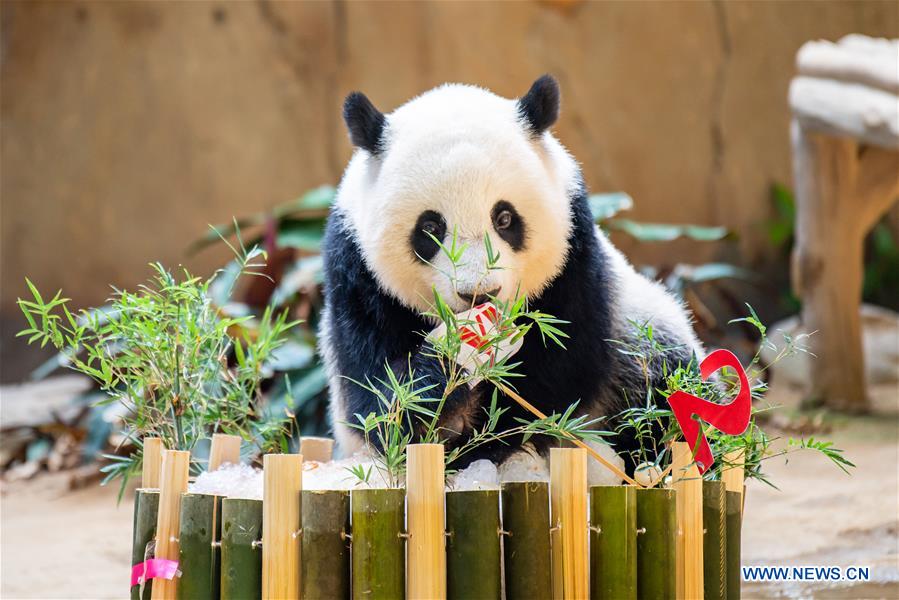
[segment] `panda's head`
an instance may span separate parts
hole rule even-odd
[[[549,130],[559,115],[559,88],[552,76],[539,78],[521,99],[506,99],[480,88],[464,85],[444,85],[419,96],[389,114],[381,114],[361,92],[348,95],[343,112],[356,151],[340,185],[336,206],[350,222],[366,261],[382,288],[411,308],[423,311],[432,305],[434,287],[454,310],[462,311],[492,295],[505,301],[518,295],[534,297],[556,277],[565,263],[571,226],[570,198],[579,181],[578,166]],[[462,249],[456,268],[434,240]],[[489,245],[499,257],[494,269],[488,268]]]

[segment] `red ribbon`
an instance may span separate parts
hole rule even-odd
[[[131,586],[140,585],[151,579],[163,579],[170,580],[174,578],[178,571],[179,561],[157,558],[153,558],[137,564],[132,567],[131,578]]]
[[[677,391],[669,397],[668,402],[680,426],[686,440],[695,453],[695,460],[700,473],[704,473],[714,462],[711,449],[699,423],[692,416],[696,415],[720,431],[730,435],[739,435],[744,433],[749,424],[751,409],[751,391],[746,373],[736,356],[727,349],[719,349],[707,356],[700,364],[701,377],[704,381],[714,373],[725,367],[732,367],[739,377],[740,387],[733,402],[725,405],[713,403],[682,391]]]

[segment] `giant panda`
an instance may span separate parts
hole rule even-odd
[[[412,369],[423,385],[446,383],[443,373],[429,353],[423,333],[436,327],[426,315],[436,289],[458,313],[492,296],[505,301],[516,294],[527,295],[529,306],[567,321],[565,348],[545,344],[538,332],[529,332],[514,359],[522,376],[514,381],[519,394],[546,413],[561,412],[577,401],[579,411],[595,417],[611,417],[627,407],[645,403],[647,385],[660,386],[662,361],[669,367],[690,361],[701,349],[684,306],[660,285],[637,273],[592,220],[580,166],[549,130],[559,116],[560,92],[556,80],[547,75],[536,80],[524,96],[509,100],[472,85],[446,84],[424,93],[385,115],[361,93],[354,92],[345,99],[343,114],[355,151],[340,182],[323,241],[325,303],[320,331],[321,349],[330,384],[330,413],[336,439],[345,454],[362,448],[361,433],[348,425],[355,417],[383,410],[374,395],[357,382],[383,380],[387,363],[400,375]],[[461,437],[479,425],[493,389],[488,383],[454,391],[442,413]],[[645,369],[635,359],[618,351],[613,340],[634,343],[633,323],[650,323],[666,355]],[[454,284],[446,275],[450,262],[430,236],[446,241],[453,230],[467,248]],[[466,455],[465,463],[482,457],[500,463],[517,450],[517,445],[496,443]],[[611,441],[631,473],[635,465],[629,459],[636,440],[624,433]],[[511,399],[501,399],[508,408],[499,429],[513,427],[515,417],[528,417]],[[500,270],[486,271],[485,234],[500,257]]]

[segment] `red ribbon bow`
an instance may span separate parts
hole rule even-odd
[[[746,373],[736,356],[727,349],[719,349],[707,356],[700,364],[701,377],[704,381],[714,373],[725,367],[733,367],[739,378],[740,386],[734,401],[726,405],[718,404],[702,399],[682,391],[677,391],[669,397],[668,402],[680,426],[686,440],[695,453],[695,460],[700,473],[704,473],[714,462],[711,449],[698,421],[692,417],[696,415],[723,433],[734,435],[741,435],[748,427],[751,411],[751,390]]]

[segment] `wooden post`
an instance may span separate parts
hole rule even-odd
[[[651,488],[636,490],[637,510],[637,570],[638,598],[642,600],[673,600],[676,596],[676,579],[672,574],[676,567],[676,494],[674,490],[662,488]]]
[[[587,488],[587,453],[581,448],[550,448],[550,475],[551,517],[553,525],[552,548],[553,599],[586,599],[589,595]]]
[[[449,599],[460,599],[499,600],[502,596],[499,496],[499,490],[469,490],[446,492],[447,550],[447,594]]]
[[[259,543],[262,531],[262,501],[249,499],[227,498],[222,502],[221,583],[221,600],[254,600],[261,597],[262,579],[262,553]]]
[[[352,595],[355,600],[390,599],[402,599],[405,595],[405,544],[403,539],[405,494],[402,489],[362,489],[351,491],[352,531],[351,553],[352,565]]]
[[[506,598],[519,598],[550,598],[552,593],[549,497],[549,485],[545,482],[507,482],[502,484],[502,527],[507,534],[503,539]]]
[[[726,491],[726,543],[727,549],[726,553],[727,561],[727,600],[739,600],[741,588],[741,534],[742,512],[742,494],[735,492]]]
[[[151,437],[143,439],[142,470],[142,477],[141,488],[146,489],[159,488],[162,457],[161,452],[163,448],[161,438]]]
[[[703,593],[703,522],[702,517],[703,505],[702,478],[694,462],[689,444],[685,442],[676,442],[673,446],[672,464],[672,484],[677,493],[676,499],[677,511],[677,530],[678,534],[676,560],[677,564],[676,569],[677,593],[678,598],[701,598]]]
[[[304,457],[304,461],[326,462],[330,462],[332,458],[334,440],[330,438],[318,437],[304,437],[300,438],[300,452]]]
[[[636,489],[631,486],[595,486],[590,488],[590,550],[591,598],[595,600],[635,600],[637,596],[637,526]]]
[[[153,554],[148,552],[147,546],[155,539],[160,494],[158,489],[138,489],[135,494],[135,507],[132,552],[132,566],[142,563],[148,559],[153,558]],[[131,600],[147,600],[151,599],[152,579],[141,585],[131,587]]]
[[[301,567],[300,558],[301,547],[300,530],[301,522],[302,454],[268,454],[263,457],[264,480],[263,497],[262,574],[262,599],[267,600],[299,600]]]
[[[190,456],[189,451],[163,450],[162,457],[159,509],[156,531],[156,547],[155,558],[179,561],[179,546],[178,537],[180,530],[180,507],[182,494],[187,492]],[[154,580],[152,591],[152,600],[174,600],[177,596],[177,577],[171,580],[159,579]]]
[[[207,471],[212,472],[218,469],[221,465],[226,463],[237,464],[240,462],[240,452],[241,440],[240,436],[235,435],[219,434],[213,434],[210,449]]]
[[[725,455],[725,461],[733,466],[723,469],[722,474],[722,479],[725,485],[726,491],[739,493],[741,497],[741,507],[742,505],[742,497],[745,491],[744,484],[745,473],[744,466],[744,450],[734,450]]]
[[[407,528],[409,536],[407,547],[407,599],[437,600],[446,598],[446,564],[444,515],[445,509],[444,449],[442,444],[409,444],[407,448]]]
[[[727,548],[726,507],[725,482],[721,481],[703,481],[703,521],[704,525],[703,558],[704,568],[703,575],[705,600],[727,600],[727,570],[726,566]]]
[[[344,599],[350,596],[350,560],[349,541],[346,536],[349,531],[349,492],[342,490],[303,490],[302,495],[302,524],[303,528],[302,545],[302,595],[304,599],[327,598]]]
[[[208,494],[196,494],[186,493],[182,496],[179,539],[180,549],[179,569],[182,573],[178,587],[178,598],[185,600],[217,600],[219,596],[220,571],[219,552],[216,546],[221,537],[221,507],[222,497]]]

